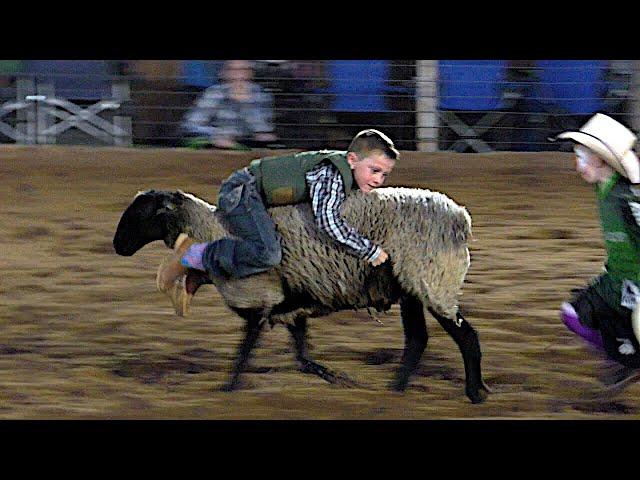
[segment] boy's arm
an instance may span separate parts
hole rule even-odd
[[[347,247],[355,255],[371,263],[375,261],[383,250],[371,241],[360,234],[343,219],[340,214],[340,209],[345,199],[344,183],[338,169],[329,164],[322,164],[307,173],[306,178],[309,185],[313,211],[317,227],[329,235],[333,239]]]

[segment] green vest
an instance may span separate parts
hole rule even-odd
[[[345,193],[349,194],[353,185],[353,177],[351,168],[346,158],[347,152],[343,151],[322,150],[297,153],[293,155],[276,157],[269,157],[253,160],[248,168],[256,179],[258,190],[261,194],[266,206],[293,204],[308,201],[310,193],[305,178],[306,174],[320,163],[327,160],[337,167],[344,181]]]
[[[595,287],[608,304],[614,308],[619,309],[623,280],[628,279],[640,286],[640,229],[632,215],[628,213],[628,201],[640,202],[640,198],[630,189],[630,183],[616,172],[607,184],[596,186],[599,211],[607,257],[606,269],[607,273],[601,276],[596,283]]]

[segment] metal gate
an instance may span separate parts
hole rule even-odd
[[[16,80],[16,100],[0,104],[0,132],[20,144],[54,144],[62,133],[74,127],[105,144],[118,145],[132,145],[132,133],[131,118],[127,116],[114,115],[110,121],[100,116],[102,112],[121,109],[124,103],[130,101],[129,83],[125,81],[113,81],[111,91],[111,98],[101,100],[88,106],[81,106],[62,98],[57,98],[52,83],[40,82],[30,78]]]

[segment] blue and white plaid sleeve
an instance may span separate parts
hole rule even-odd
[[[343,219],[340,214],[340,209],[346,197],[344,189],[344,183],[338,169],[331,164],[323,163],[313,169],[306,174],[306,179],[309,186],[313,212],[317,227],[328,234],[331,238],[344,245],[356,256],[372,263],[381,254],[381,248],[368,239],[362,236]]]
[[[197,101],[195,106],[186,113],[182,128],[193,134],[211,137],[217,135],[217,129],[212,123],[212,119],[215,118],[224,99],[224,96],[219,86],[214,86],[207,89]]]
[[[254,84],[253,97],[253,101],[251,107],[248,111],[247,123],[251,126],[252,133],[270,133],[274,131],[273,118],[273,97],[269,93],[264,91],[258,86]]]

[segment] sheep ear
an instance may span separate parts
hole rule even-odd
[[[176,210],[176,206],[171,202],[166,202],[156,211],[156,215],[161,215],[159,214],[167,213],[171,211],[175,211]]]
[[[171,193],[171,202],[172,202],[176,205],[182,205],[184,201],[184,199],[185,193],[179,190]]]

